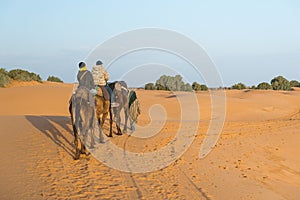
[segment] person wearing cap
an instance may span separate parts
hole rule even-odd
[[[91,72],[87,70],[86,64],[84,62],[80,62],[79,65],[79,70],[77,74],[77,79],[79,83],[79,86],[81,86],[85,87],[90,90],[95,89],[95,87],[93,77]]]
[[[92,72],[93,78],[94,80],[94,84],[100,86],[106,86],[107,82],[109,79],[109,75],[105,68],[104,68],[102,64],[104,64],[100,61],[97,61],[96,64],[97,65],[93,67]]]
[[[107,84],[108,79],[109,81],[109,75],[107,71],[103,66],[103,64],[99,59],[96,63],[96,67],[95,65],[92,70],[92,75],[94,80],[94,84],[99,88],[102,90],[103,96],[105,100],[110,100],[111,102],[111,106],[113,107],[117,107],[118,105],[118,103],[114,102],[114,100],[113,93],[111,89]]]
[[[79,70],[77,74],[77,78],[79,85],[79,87],[83,87],[87,89],[89,92],[90,93],[89,98],[89,102],[91,105],[92,107],[94,104],[94,95],[98,92],[95,90],[95,86],[92,74],[89,70],[88,71],[86,65],[84,62],[80,62],[79,65]]]

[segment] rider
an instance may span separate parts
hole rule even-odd
[[[89,90],[89,104],[90,102],[92,107],[94,104],[94,96],[96,93],[93,77],[91,72],[87,70],[86,64],[84,62],[80,62],[79,65],[79,70],[77,74],[77,79],[79,83],[79,87],[83,87]]]
[[[104,64],[99,60],[96,62],[96,66],[93,67],[92,72],[95,86],[101,88],[102,92],[103,92],[103,96],[105,100],[109,100],[109,96],[110,97],[111,105],[111,107],[118,107],[119,105],[118,103],[114,102],[114,100],[113,93],[111,89],[108,85],[107,82],[109,79],[109,75],[107,71],[103,66],[102,64]]]
[[[79,83],[79,86],[83,86],[90,90],[94,89],[95,88],[94,84],[93,77],[90,71],[88,71],[85,63],[84,62],[80,62],[79,65],[79,70],[77,75],[77,79]]]

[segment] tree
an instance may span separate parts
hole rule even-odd
[[[163,75],[157,80],[155,85],[157,90],[167,90],[166,85],[167,80],[167,76],[165,75]]]
[[[290,81],[291,88],[292,87],[300,87],[300,82],[296,80],[294,80]]]
[[[189,88],[190,84],[186,83],[189,85],[187,85],[182,81],[182,77],[180,75],[176,75],[175,78],[174,82],[175,84],[175,90],[178,91],[182,90],[183,85],[185,88]],[[186,91],[185,89],[184,91]]]
[[[282,76],[278,76],[274,78],[271,81],[271,83],[273,90],[291,90],[291,86],[289,81]]]
[[[209,89],[208,88],[206,85],[201,85],[195,81],[191,86],[190,83],[185,83],[181,75],[171,76],[162,75],[157,81],[156,80],[155,86],[151,83],[149,83],[145,85],[145,89],[150,89],[154,87],[154,89],[160,90],[177,91],[191,91],[195,90],[196,91],[201,90],[205,91]]]
[[[175,77],[163,75],[156,81],[156,86],[157,90],[165,90],[176,91],[180,91],[182,87],[184,84],[183,80],[182,82],[182,77],[180,75],[176,75]]]
[[[156,82],[155,87],[157,90],[168,90],[166,87],[160,84],[157,84]]]
[[[175,77],[167,76],[167,80],[165,84],[165,86],[168,90],[172,91],[176,91],[177,90],[177,86],[176,82]]]
[[[246,88],[245,84],[241,83],[236,83],[238,84],[234,84],[231,88],[234,89],[243,90],[241,89],[246,89]]]
[[[156,89],[154,83],[147,83],[145,86],[145,90],[152,90]]]
[[[256,89],[265,90],[273,89],[272,88],[272,87],[269,83],[265,82],[263,82],[259,84],[258,85]]]
[[[63,83],[63,82],[60,78],[53,76],[49,76],[47,79],[47,81],[54,82],[56,82]]]
[[[192,86],[188,83],[187,83],[183,85],[182,84],[181,91],[186,91],[190,92],[194,90],[193,89]]]

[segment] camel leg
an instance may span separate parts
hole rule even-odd
[[[91,131],[90,135],[91,141],[91,146],[89,147],[94,148],[95,142],[95,138],[94,140],[95,134],[94,136],[95,126],[96,126],[95,122],[97,123],[95,120],[95,113],[93,111],[95,110],[92,110],[92,116],[90,120],[90,131]]]
[[[88,124],[85,123],[84,126],[84,128],[82,132],[83,133],[85,134],[83,135],[82,139],[80,139],[81,144],[81,148],[80,153],[82,154],[89,155],[85,146],[87,142],[88,133],[89,129],[86,128]]]
[[[99,115],[97,118],[98,123],[102,129],[102,125],[103,123],[101,121],[101,119]]]
[[[80,156],[80,151],[78,145],[78,133],[76,128],[74,124],[73,127],[74,141],[75,151],[74,160],[78,160]],[[72,121],[72,125],[73,123],[73,116],[71,114]]]
[[[120,115],[120,111],[119,109],[116,113],[116,123],[117,131],[117,135],[122,135],[122,132],[120,128],[121,120]]]
[[[130,118],[130,128],[132,132],[135,131],[135,128],[133,120]]]
[[[78,133],[75,125],[77,122],[74,118],[74,113],[75,115],[77,111],[78,112],[75,108],[74,106],[73,108],[73,100],[71,96],[69,107],[69,112],[71,116],[71,121],[73,129],[74,138],[74,142],[75,150],[74,160],[78,160],[80,156],[80,152],[78,146]]]
[[[90,155],[90,152],[88,152],[84,144],[82,144],[82,154],[85,154],[86,156]]]
[[[101,128],[103,129],[104,123],[108,115],[108,113],[103,113],[102,117],[102,121],[100,123]]]
[[[119,125],[117,125],[117,135],[122,135],[122,133],[121,129]]]
[[[124,108],[125,122],[123,132],[126,133],[127,133],[127,129],[128,117],[128,109],[124,107]]]
[[[111,105],[109,108],[109,118],[110,122],[109,133],[109,137],[112,137],[112,127],[113,121],[112,116],[113,118],[112,114]]]
[[[81,141],[80,139],[81,143],[81,154],[84,154],[85,152],[85,146],[87,138],[87,136],[86,138],[87,134],[85,134],[82,139]]]
[[[76,134],[75,137],[74,141],[75,149],[75,153],[74,160],[78,160],[80,156],[80,151],[78,147],[78,139]]]
[[[94,148],[95,144],[94,134],[94,130],[90,130],[92,131],[90,135],[91,139],[91,143],[90,148]]]

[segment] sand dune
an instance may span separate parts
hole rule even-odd
[[[288,92],[280,91],[226,90],[227,102],[227,111],[225,125],[218,143],[208,156],[203,159],[199,159],[198,154],[211,118],[210,97],[208,92],[201,92],[197,93],[200,111],[200,122],[195,140],[182,157],[167,167],[157,171],[139,174],[122,172],[108,167],[91,156],[77,161],[73,160],[74,148],[70,120],[68,112],[68,102],[73,90],[73,84],[64,84],[46,83],[34,85],[24,85],[20,87],[0,88],[0,133],[1,137],[0,178],[0,199],[77,199],[81,198],[96,199],[300,199],[300,159],[298,155],[300,148],[300,90]],[[110,141],[121,147],[125,146],[129,151],[150,152],[162,148],[171,141],[180,126],[180,105],[175,94],[165,91],[151,91],[137,90],[142,110],[138,125],[145,126],[150,123],[149,109],[155,104],[160,104],[168,117],[157,135],[147,139],[132,138],[127,135],[115,136]],[[183,126],[193,126],[193,122],[188,122]],[[156,118],[156,123],[160,124],[160,119]],[[103,132],[107,132],[107,124]],[[186,93],[179,93],[184,97]]]

